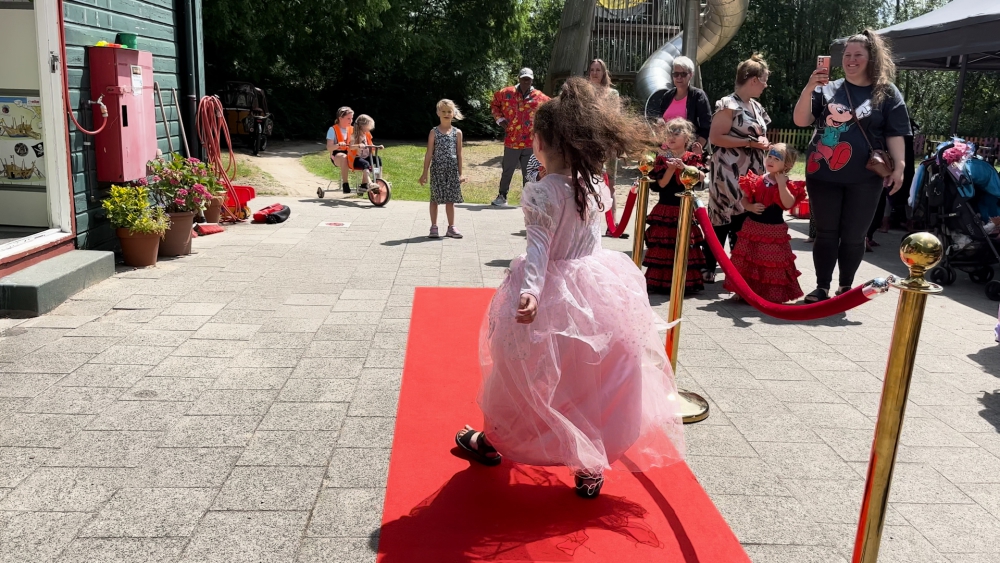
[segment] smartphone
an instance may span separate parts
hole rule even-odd
[[[823,55],[817,57],[817,70],[824,70],[828,76],[830,72],[831,60],[831,56],[821,56]]]

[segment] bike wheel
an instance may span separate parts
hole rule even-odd
[[[386,181],[380,178],[375,181],[375,185],[370,187],[367,193],[367,197],[372,204],[377,207],[384,207],[391,199],[391,185]]]

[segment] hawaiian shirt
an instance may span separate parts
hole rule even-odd
[[[490,108],[493,115],[496,120],[506,119],[505,148],[522,149],[532,147],[532,123],[534,115],[538,107],[550,98],[540,91],[532,88],[525,97],[520,92],[517,86],[509,86],[495,93],[492,100]]]

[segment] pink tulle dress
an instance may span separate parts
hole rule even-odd
[[[596,473],[606,470],[619,458],[626,469],[637,471],[670,464],[683,459],[684,441],[674,378],[657,330],[666,324],[650,309],[644,275],[625,254],[601,248],[600,211],[591,197],[585,220],[580,217],[568,176],[550,174],[539,182],[526,185],[521,196],[527,235],[527,253],[515,259],[492,301],[481,332],[480,350],[483,379],[478,400],[485,418],[485,432],[490,443],[509,460],[532,465],[564,465],[576,472]],[[532,324],[518,324],[515,319],[521,292],[533,294],[539,303],[536,318]],[[611,196],[603,182],[598,189],[604,202]]]

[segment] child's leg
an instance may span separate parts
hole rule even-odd
[[[446,209],[446,215],[448,222],[449,227],[454,226],[454,203],[445,203]],[[436,216],[436,209],[435,207],[434,215]]]
[[[348,177],[349,171],[346,154],[341,153],[334,156],[334,162],[336,166],[340,169],[340,174],[342,183],[348,183]]]
[[[430,216],[432,226],[437,226],[438,208],[438,204],[434,202],[430,202],[429,206]]]

